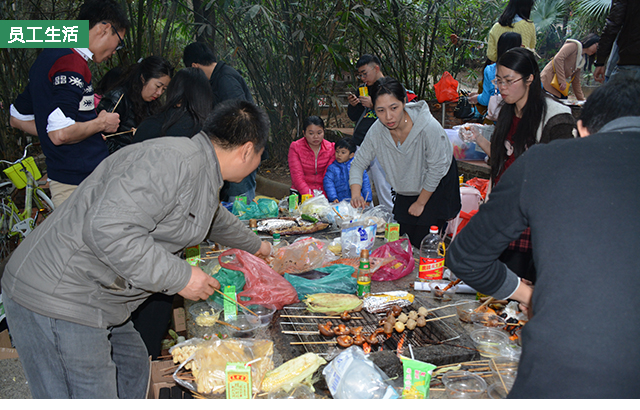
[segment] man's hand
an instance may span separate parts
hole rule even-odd
[[[270,256],[272,251],[272,244],[267,241],[262,241],[260,249],[254,255],[258,257],[264,259]]]
[[[186,287],[177,293],[187,299],[195,301],[200,300],[205,300],[215,292],[215,289],[220,289],[220,285],[218,281],[208,275],[198,267],[192,266],[191,269],[191,277]]]
[[[357,96],[356,97],[353,93],[349,93],[347,98],[350,105],[355,106],[360,102]]]
[[[102,122],[102,132],[109,134],[111,133],[115,133],[118,129],[120,121],[118,113],[110,113],[104,110],[102,110],[99,114],[97,118]]]
[[[372,100],[370,96],[360,96],[359,99],[360,103],[364,106],[371,109],[373,106]]]
[[[351,206],[355,208],[364,208],[366,204],[365,200],[362,196],[361,194],[359,195],[352,195],[352,197],[350,201]]]
[[[605,79],[605,66],[597,66],[595,69],[593,76],[594,80],[599,81],[597,82],[603,83]]]

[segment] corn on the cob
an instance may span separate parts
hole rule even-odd
[[[327,362],[323,358],[313,353],[307,353],[288,361],[277,368],[267,373],[262,383],[261,388],[264,392],[269,392],[276,391],[281,388],[287,389],[287,387],[302,382],[313,375],[318,368]]]

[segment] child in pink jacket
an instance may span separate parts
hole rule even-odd
[[[316,116],[310,116],[303,122],[303,137],[291,143],[288,155],[288,160],[292,184],[291,190],[301,195],[309,194],[313,194],[313,190],[321,190],[326,197],[323,187],[323,181],[327,168],[335,159],[335,154],[334,143],[324,139],[324,123],[322,119]]]

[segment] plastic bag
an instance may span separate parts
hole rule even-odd
[[[324,195],[320,194],[308,199],[303,203],[299,207],[301,213],[309,215],[315,214],[326,220],[332,221],[334,215],[330,205],[327,199]]]
[[[393,257],[394,261],[381,267],[372,276],[372,281],[390,281],[402,278],[412,272],[415,266],[415,261],[413,257],[413,251],[409,240],[405,238],[396,241],[387,243],[372,252],[371,256],[384,258]]]
[[[465,182],[465,184],[476,188],[480,193],[482,197],[483,200],[485,200],[489,183],[489,179],[477,178],[479,177],[475,177],[471,179],[470,179]]]
[[[324,368],[323,373],[328,387],[334,399],[396,399],[399,397],[397,392],[391,385],[387,383],[388,378],[384,372],[375,365],[372,361],[365,357],[363,350],[359,347],[353,345],[341,353]]]
[[[240,220],[270,218],[277,218],[279,210],[278,208],[278,204],[275,200],[268,198],[261,198],[246,204],[236,199],[233,204],[232,211],[233,214],[239,216]]]
[[[434,85],[437,101],[441,103],[448,101],[456,101],[458,98],[458,81],[453,78],[449,72],[445,71],[443,75],[439,81]]]
[[[346,225],[342,229],[341,234],[342,256],[346,258],[355,258],[360,256],[361,250],[366,249],[370,250],[374,246],[377,227],[378,225],[374,224],[367,226],[367,222],[358,220],[358,221]]]
[[[335,260],[335,256],[329,249],[328,245],[322,241],[311,237],[297,239],[292,245],[279,248],[275,254],[271,266],[275,272],[280,274],[289,273],[301,273],[322,267],[325,262],[331,260]]]
[[[288,282],[261,259],[245,251],[237,249],[231,249],[222,253],[219,259],[222,267],[228,269],[244,272],[245,281],[246,281],[245,289],[237,295],[244,301],[250,300],[251,304],[270,304],[275,306],[279,311],[283,306],[299,302],[296,292],[292,285]],[[229,256],[234,257],[230,260],[227,260]]]
[[[235,286],[236,293],[242,292],[246,283],[244,274],[240,271],[221,268],[216,274],[211,276],[219,282],[221,290],[228,286]],[[213,301],[223,307],[225,298],[220,294],[216,292],[208,298],[209,301]]]
[[[272,360],[273,352],[273,342],[268,340],[244,339],[227,339],[206,342],[200,345],[198,349],[174,372],[173,377],[178,384],[191,390],[203,394],[217,394],[224,393],[226,386],[226,380],[225,369],[228,362],[237,363],[251,363],[252,383],[252,389],[254,393],[260,392],[260,384],[265,374],[275,367]],[[185,380],[177,376],[179,372],[188,364],[190,364],[195,381]]]
[[[374,223],[378,226],[376,230],[379,234],[380,233],[384,232],[386,224],[393,218],[393,214],[389,212],[387,207],[383,205],[379,205],[372,208],[366,210],[362,215],[360,219],[366,222],[370,225]]]
[[[316,271],[329,273],[328,275],[317,279],[308,279],[297,275],[285,274],[284,277],[296,290],[298,294],[298,299],[303,300],[308,294],[326,293],[355,294],[357,289],[357,279],[352,276],[355,271],[354,267],[339,264],[317,269]]]

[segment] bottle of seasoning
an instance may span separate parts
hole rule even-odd
[[[371,292],[371,279],[370,272],[369,251],[366,249],[362,249],[360,255],[360,263],[358,272],[357,283],[357,297],[364,297],[368,296]]]
[[[281,240],[280,237],[281,235],[278,233],[274,233],[273,236],[273,246],[274,248],[278,246],[279,245]]]

